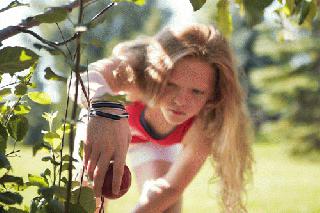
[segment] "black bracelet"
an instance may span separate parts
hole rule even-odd
[[[129,116],[130,115],[126,112],[118,115],[100,111],[99,110],[91,109],[89,115],[91,117],[93,117],[98,116],[103,117],[114,120],[119,120],[123,118],[128,118]]]
[[[104,107],[108,108],[119,109],[123,111],[125,111],[125,107],[120,103],[113,102],[103,101],[98,101],[91,104],[92,109],[93,108],[104,108]]]

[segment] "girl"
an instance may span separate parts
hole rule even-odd
[[[132,45],[119,45],[115,52],[117,57],[100,61],[93,63],[89,69],[89,82],[95,82],[98,86],[92,87],[93,101],[102,99],[102,94],[116,95],[121,91],[127,95],[131,103],[125,106],[130,118],[116,121],[101,117],[92,117],[87,125],[87,133],[84,150],[85,154],[84,163],[90,179],[94,179],[94,188],[96,195],[100,195],[104,175],[111,159],[115,161],[113,191],[117,193],[122,175],[129,141],[131,141],[128,152],[133,170],[136,177],[141,194],[139,201],[132,212],[138,213],[173,212],[181,212],[182,195],[184,190],[210,155],[215,162],[215,171],[220,180],[221,196],[224,212],[246,212],[242,197],[245,187],[246,174],[250,174],[252,161],[252,155],[249,142],[250,124],[245,105],[244,95],[239,83],[232,56],[228,43],[214,27],[195,24],[181,29],[174,29],[166,28],[152,39]],[[104,112],[119,114],[119,109],[103,108]]]

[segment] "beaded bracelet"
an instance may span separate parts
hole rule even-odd
[[[114,120],[119,120],[123,118],[128,118],[129,116],[129,115],[126,111],[124,106],[122,104],[114,102],[102,101],[98,101],[93,103],[92,102],[89,114],[90,117],[93,117],[98,116],[103,117]],[[96,110],[100,108],[105,108],[118,109],[125,112],[118,114],[114,114],[106,112],[103,112],[99,110]]]
[[[123,106],[121,103],[112,102],[102,101],[98,101],[96,102],[95,102],[91,104],[92,108],[102,108],[106,107],[107,108],[111,108],[125,110],[124,104]]]

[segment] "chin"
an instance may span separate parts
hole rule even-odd
[[[167,122],[172,125],[177,125],[181,124],[187,120],[189,118],[185,115],[175,115],[169,112],[168,112],[164,114],[164,117]]]

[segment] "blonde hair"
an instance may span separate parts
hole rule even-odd
[[[251,168],[253,159],[250,145],[251,133],[251,129],[250,120],[246,108],[245,99],[245,95],[240,85],[237,73],[235,69],[233,57],[228,43],[225,39],[214,27],[196,24],[180,29],[181,30],[166,28],[158,34],[148,47],[148,66],[145,70],[145,76],[148,76],[152,81],[145,81],[145,88],[149,90],[149,97],[152,105],[156,105],[161,100],[161,93],[165,87],[171,71],[177,61],[184,57],[189,56],[199,57],[213,66],[215,72],[214,95],[211,100],[206,103],[199,115],[199,119],[201,119],[203,130],[212,142],[212,156],[215,162],[215,171],[220,180],[221,188],[221,200],[224,208],[224,212],[247,212],[243,199],[243,195],[245,191],[245,184],[247,175],[251,175]]]
[[[139,97],[140,101],[144,102],[146,104],[152,103],[153,97],[157,94],[160,83],[158,79],[154,77],[154,72],[147,68],[149,64],[147,55],[148,49],[152,39],[148,37],[141,37],[134,40],[122,42],[115,46],[112,52],[112,56],[121,60],[121,62],[118,67],[114,73],[116,76],[116,80],[120,85],[124,82],[134,83],[138,89],[143,95]]]

